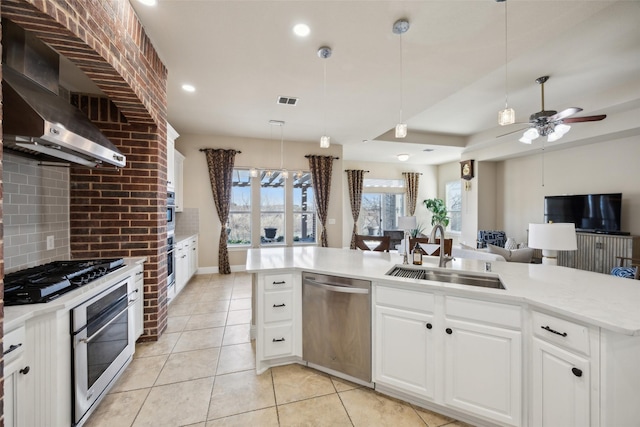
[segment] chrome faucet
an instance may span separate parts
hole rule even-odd
[[[438,229],[440,232],[440,244],[439,263],[439,267],[446,267],[447,262],[451,261],[453,258],[445,255],[445,238],[444,229],[441,224],[436,224],[433,228],[430,235],[429,242],[435,245],[436,236]]]

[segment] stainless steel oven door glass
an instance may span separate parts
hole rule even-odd
[[[134,332],[133,317],[130,312],[135,302],[136,297],[131,278],[127,278],[72,310],[73,350],[74,399],[74,425],[82,425],[92,410],[93,405],[99,401],[110,387],[120,372],[130,363],[134,350]]]
[[[175,193],[171,192],[167,192],[167,229],[169,234],[175,230],[176,220],[176,216]]]
[[[170,288],[175,285],[175,252],[174,239],[175,239],[173,235],[169,235],[167,241],[167,287]]]

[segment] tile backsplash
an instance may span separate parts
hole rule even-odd
[[[5,152],[3,156],[4,210],[3,214],[4,230],[4,252],[5,272],[10,272],[56,260],[70,259],[69,193],[69,169],[65,167],[38,166],[38,162]],[[47,250],[47,236],[53,236],[53,249]]]
[[[199,232],[199,209],[195,208],[184,208],[182,212],[178,212],[176,215],[176,228],[175,233],[179,236],[186,236],[196,234]]]

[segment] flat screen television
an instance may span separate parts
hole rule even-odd
[[[616,234],[626,234],[621,232],[621,211],[622,193],[606,194],[569,195],[551,196],[545,196],[544,216],[545,222],[574,223],[577,231]]]

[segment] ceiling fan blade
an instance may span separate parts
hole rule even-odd
[[[510,135],[515,133],[524,131],[524,130],[528,128],[524,127],[526,128],[523,128],[516,130],[500,135],[496,136],[496,138],[500,138],[504,136]]]
[[[579,112],[583,110],[580,108],[575,107],[571,107],[557,113],[553,115],[548,118],[548,121],[551,122],[563,119]]]
[[[600,121],[606,118],[606,115],[597,115],[593,116],[586,116],[582,117],[568,118],[563,120],[563,123],[574,123],[585,122],[596,121]]]

